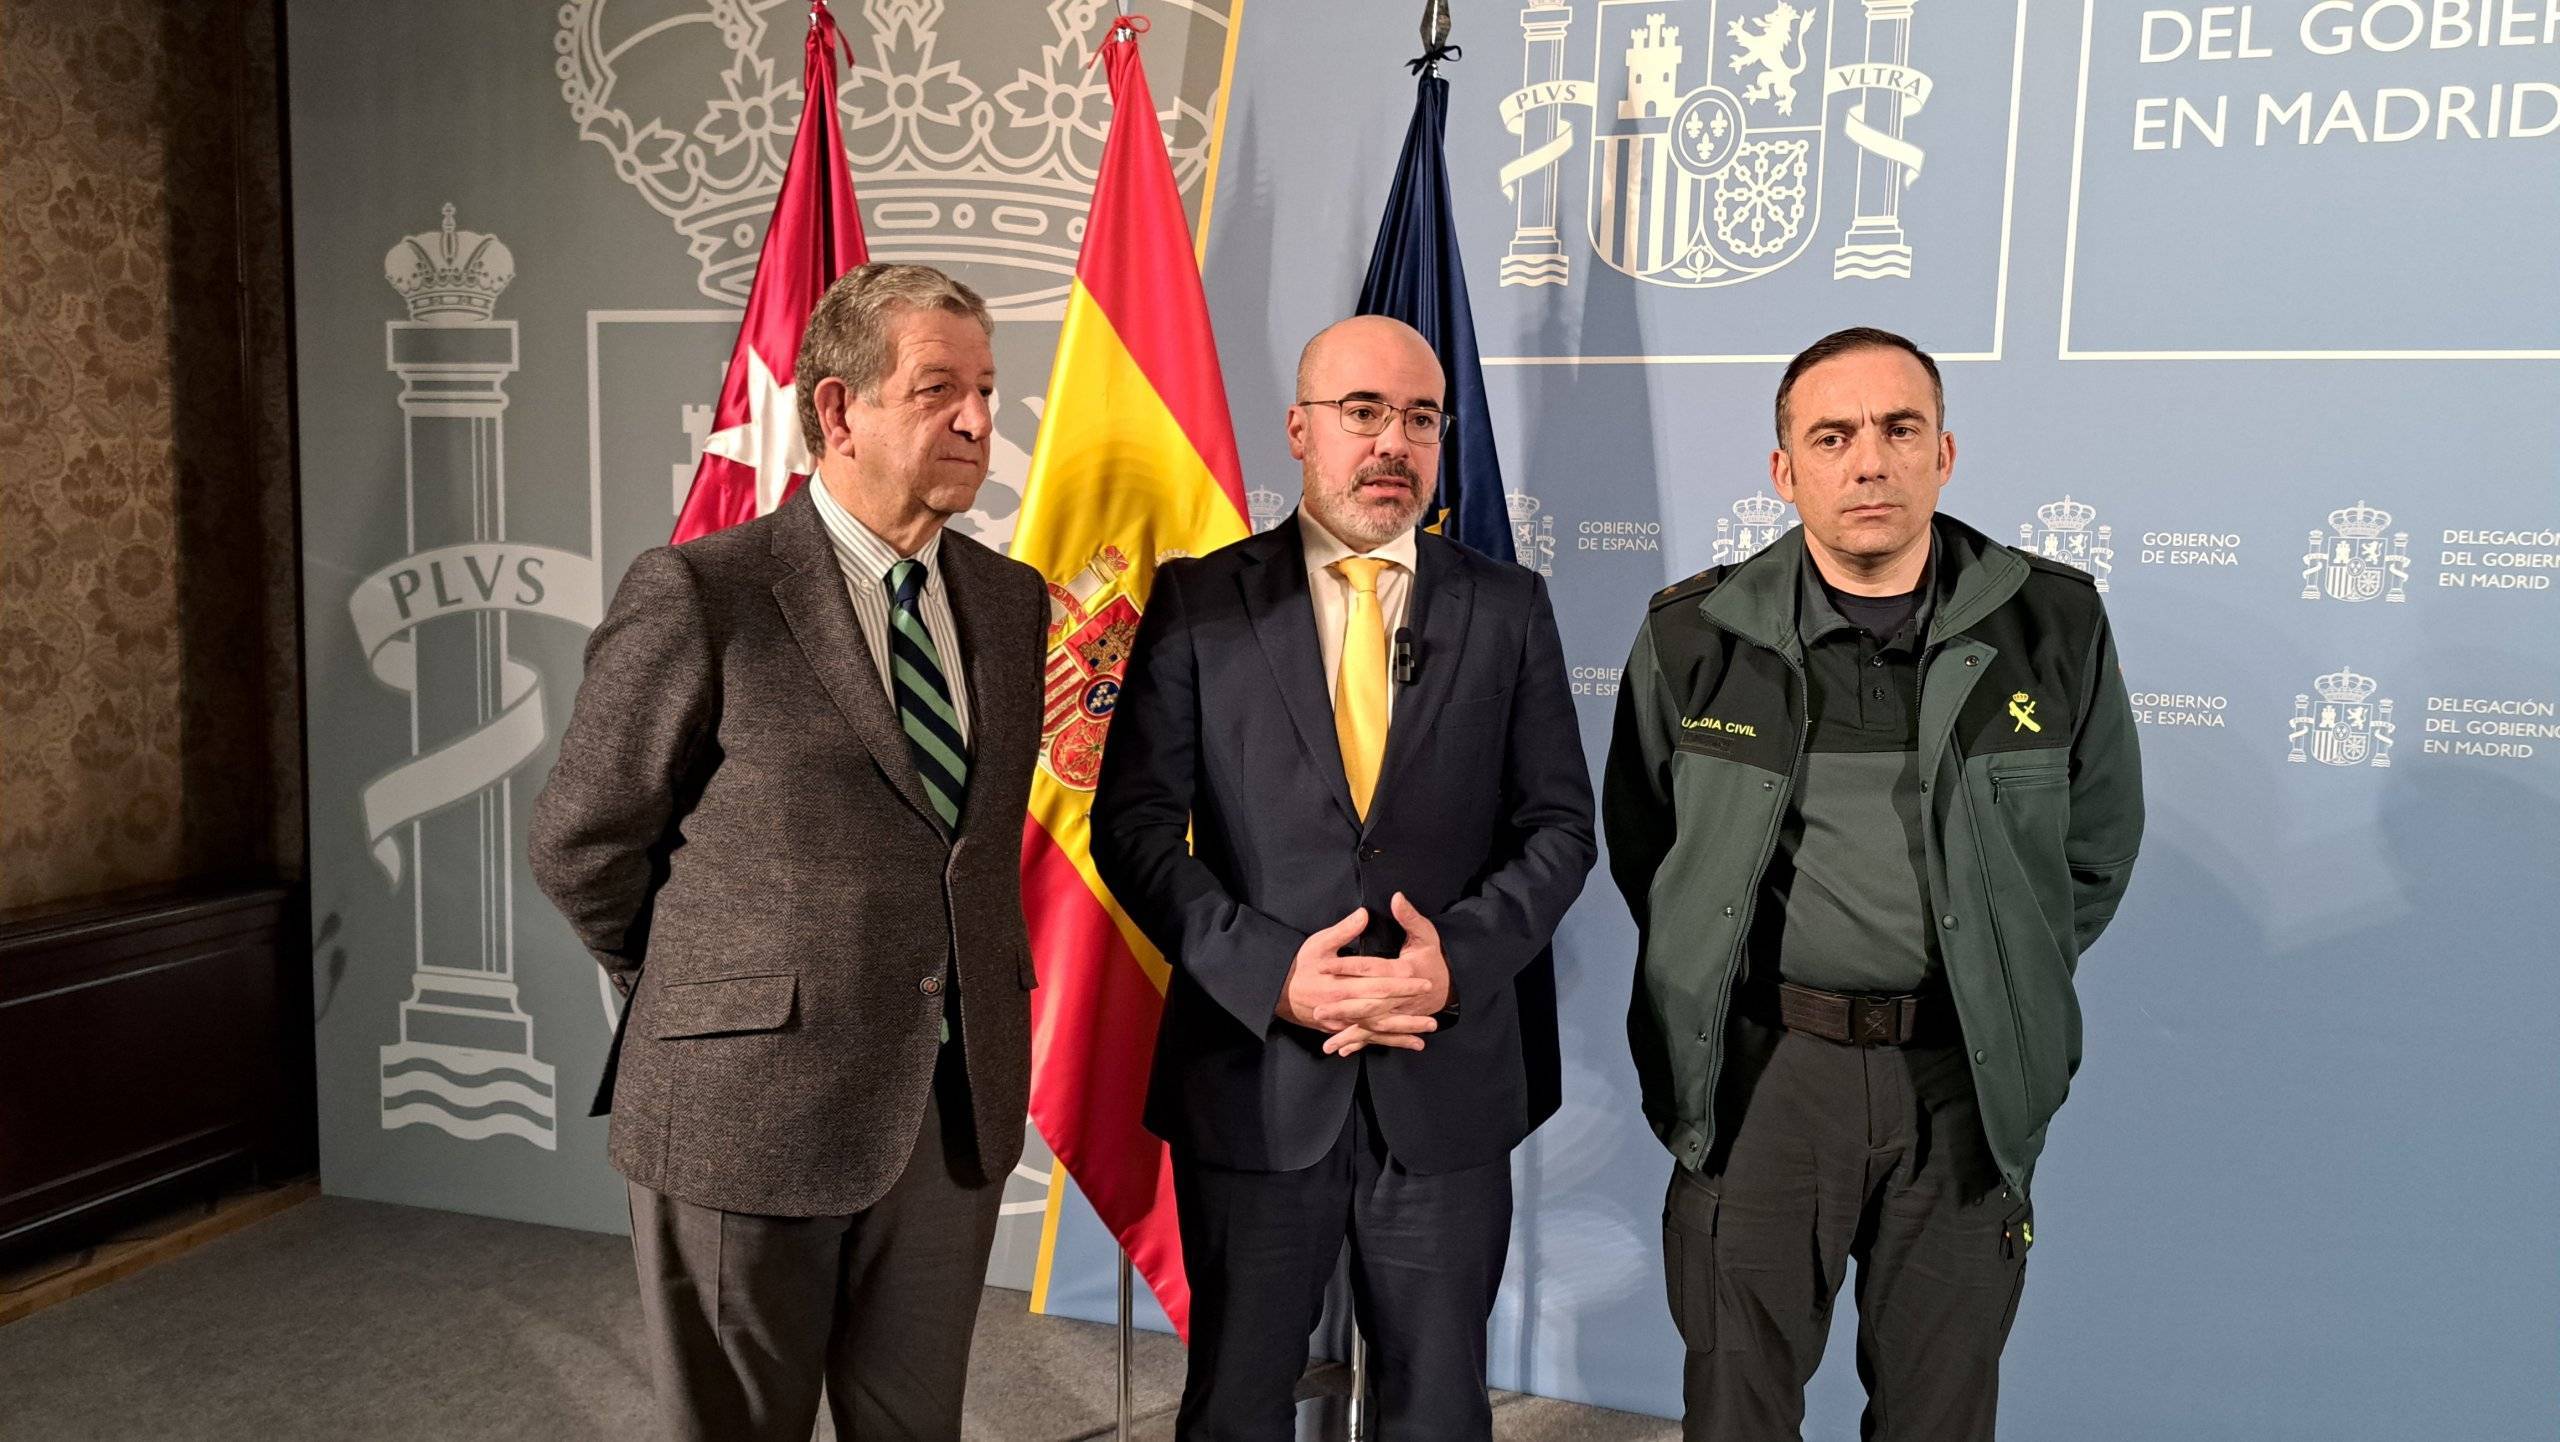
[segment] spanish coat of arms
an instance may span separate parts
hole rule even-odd
[[[1142,612],[1125,588],[1128,560],[1118,548],[1106,546],[1066,584],[1050,583],[1050,626],[1039,764],[1064,786],[1090,792],[1097,785],[1104,743]]]
[[[1502,286],[1569,285],[1572,267],[1560,226],[1561,166],[1579,148],[1587,150],[1584,227],[1595,258],[1614,270],[1650,283],[1693,290],[1742,283],[1785,267],[1809,248],[1820,224],[1831,97],[1849,96],[1835,123],[1857,157],[1857,213],[1833,252],[1834,279],[1909,278],[1912,249],[1901,223],[1901,193],[1920,176],[1925,152],[1903,132],[1927,105],[1933,81],[1910,64],[1911,2],[1863,6],[1864,55],[1834,56],[1834,28],[1860,29],[1830,4],[1783,0],[1601,0],[1594,18],[1592,79],[1566,79],[1565,52],[1577,16],[1567,0],[1534,0],[1519,12],[1524,38],[1523,86],[1501,103],[1501,121],[1521,145],[1499,177],[1518,225],[1498,274]],[[1587,111],[1587,145],[1575,132]]]

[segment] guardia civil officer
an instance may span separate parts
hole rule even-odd
[[[1857,1261],[1858,1370],[1868,1389],[1863,1436],[1948,1442],[1994,1435],[1999,1356],[2014,1315],[2033,1232],[2028,1187],[2081,1052],[2074,968],[2117,909],[2144,823],[2135,727],[2102,603],[2090,579],[1935,513],[1955,460],[1936,363],[1904,337],[1863,327],[1826,336],[1792,360],[1778,386],[1771,482],[1803,524],[1748,561],[1703,572],[1655,596],[1624,673],[1602,798],[1612,869],[1639,926],[1640,962],[1629,1027],[1648,1120],[1676,1160],[1665,1208],[1666,1290],[1685,1345],[1685,1435],[1727,1442],[1796,1437],[1848,1262]]]

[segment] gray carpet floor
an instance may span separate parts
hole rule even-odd
[[[351,1439],[525,1439],[542,1442],[646,1438],[652,1425],[647,1376],[635,1341],[638,1305],[624,1238],[326,1197],[141,1273],[0,1329],[0,1438],[10,1442],[291,1442]],[[982,1302],[964,1436],[974,1442],[1054,1442],[1111,1435],[1116,1405],[1114,1328],[1027,1314],[1023,1293],[990,1289]],[[1672,1423],[1530,1397],[1498,1398],[1496,1436],[1506,1442],[1653,1442],[1678,1436]],[[1184,1359],[1172,1339],[1141,1332],[1134,1379],[1142,1439],[1168,1440]]]

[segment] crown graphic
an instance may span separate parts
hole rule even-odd
[[[2378,681],[2345,668],[2336,672],[2320,676],[2314,682],[2315,689],[2327,701],[2342,704],[2357,704],[2368,700],[2378,687]]]
[[[1784,518],[1786,503],[1763,493],[1734,502],[1730,508],[1735,519],[1742,525],[1755,528],[1776,526]]]
[[[2088,503],[2075,502],[2067,495],[2062,500],[2039,507],[2036,513],[2039,520],[2046,528],[2056,531],[2079,531],[2085,529],[2096,517],[2096,508]]]
[[[401,294],[412,322],[447,325],[490,321],[496,300],[513,279],[512,255],[506,246],[491,236],[456,228],[454,204],[444,204],[440,229],[408,236],[391,248],[384,260],[385,279]]]
[[[1117,12],[1104,0],[1048,0],[1044,20],[1025,25],[948,27],[949,0],[836,0],[837,17],[857,59],[839,84],[838,115],[872,260],[932,263],[961,273],[1004,315],[1058,314],[1069,288],[1111,115],[1107,77],[1089,62]],[[804,103],[801,70],[806,7],[777,0],[682,0],[639,13],[603,0],[564,0],[554,66],[581,137],[609,151],[617,174],[672,222],[698,266],[701,293],[728,304],[745,301]],[[1157,102],[1178,188],[1195,196],[1208,166],[1210,80]],[[1190,5],[1194,22],[1229,27],[1235,0]]]
[[[1520,492],[1506,492],[1506,506],[1510,519],[1516,523],[1530,521],[1542,508],[1542,502],[1535,496]]]
[[[2348,539],[2372,539],[2380,537],[2391,524],[2391,513],[2368,505],[2360,500],[2355,506],[2330,512],[2328,519],[2335,535]]]
[[[1249,522],[1256,531],[1267,529],[1287,514],[1290,508],[1288,498],[1276,491],[1265,487],[1249,490],[1246,495]]]

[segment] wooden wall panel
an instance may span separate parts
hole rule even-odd
[[[0,1249],[77,1225],[84,1214],[217,1173],[291,1166],[308,1126],[308,1100],[291,1057],[306,1048],[299,927],[285,889],[165,892],[0,919]]]

